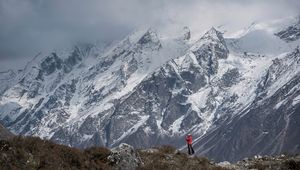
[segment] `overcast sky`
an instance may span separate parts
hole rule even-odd
[[[162,30],[172,29],[187,26],[195,33],[200,32],[213,26],[225,25],[227,29],[235,30],[246,26],[254,22],[299,15],[300,4],[300,0],[0,0],[0,61],[6,58],[34,56],[40,51],[63,47],[80,41],[89,42],[94,42],[97,40],[114,40],[119,39],[130,32],[135,28],[152,26]]]

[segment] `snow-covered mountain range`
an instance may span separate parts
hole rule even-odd
[[[300,20],[294,19],[253,24],[249,27],[228,38],[213,27],[199,39],[193,42],[189,29],[185,27],[183,33],[175,37],[167,37],[152,29],[136,31],[120,42],[110,46],[100,45],[79,45],[70,50],[36,55],[22,70],[16,71],[11,70],[0,72],[0,120],[3,125],[16,134],[38,136],[71,146],[82,147],[97,145],[112,147],[124,142],[142,148],[164,144],[174,145],[184,150],[185,144],[184,136],[188,133],[193,134],[196,153],[218,160],[233,161],[256,154],[272,154],[284,152],[300,152],[300,54],[299,50],[300,40]]]

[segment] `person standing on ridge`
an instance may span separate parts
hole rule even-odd
[[[190,155],[194,154],[194,151],[192,145],[192,136],[193,135],[189,134],[186,136],[186,140],[188,148],[188,154]]]

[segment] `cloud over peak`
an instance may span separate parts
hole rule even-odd
[[[0,60],[5,58],[33,56],[40,51],[57,48],[80,41],[93,42],[99,40],[115,40],[120,38],[127,34],[135,28],[152,26],[157,27],[163,30],[170,30],[185,26],[189,26],[192,32],[200,32],[213,26],[224,25],[229,29],[235,30],[250,24],[252,21],[262,21],[277,18],[282,18],[299,14],[300,4],[299,0],[248,0],[244,1],[234,0],[188,0],[184,1],[180,0],[125,0],[63,0],[0,0]]]

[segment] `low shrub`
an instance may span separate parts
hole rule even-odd
[[[162,146],[157,148],[159,151],[160,152],[164,154],[174,154],[176,152],[176,148],[172,146],[168,145],[164,145]]]
[[[291,170],[299,170],[300,168],[300,162],[295,162],[297,161],[291,159],[284,162],[284,168]]]
[[[98,148],[96,147],[87,149],[83,151],[79,149],[53,143],[53,142],[45,140],[35,137],[22,137],[18,136],[11,139],[7,141],[0,141],[0,169],[106,169],[111,169],[107,164],[106,158],[110,152],[107,148]]]

